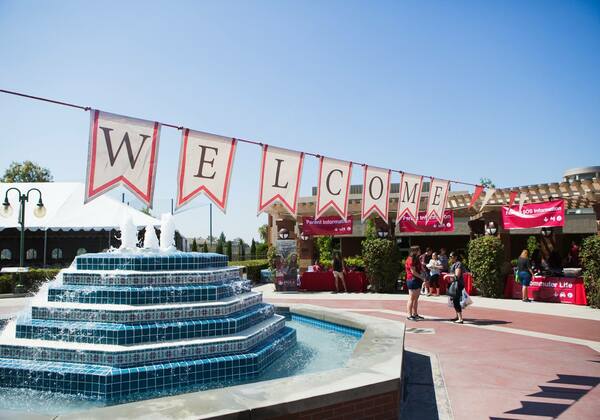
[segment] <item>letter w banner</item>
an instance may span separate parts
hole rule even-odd
[[[440,224],[443,223],[444,212],[446,205],[450,182],[445,180],[437,179],[432,178],[430,187],[427,212],[426,219],[428,220],[434,217]]]
[[[402,219],[404,215],[408,215],[416,225],[418,218],[418,214],[423,178],[422,176],[403,173],[401,178],[397,216],[397,223]]]
[[[160,130],[160,123],[103,112],[98,110],[91,110],[91,120],[85,195],[85,203],[120,185],[124,186],[149,207],[152,208]]]
[[[268,207],[276,201],[280,202],[290,213],[290,214],[296,218],[299,189],[304,157],[304,153],[273,147],[265,144],[263,148],[260,179],[258,213],[263,212]]]
[[[316,213],[317,220],[324,214],[327,209],[332,208],[345,220],[347,218],[348,200],[350,186],[352,162],[322,157],[320,159]]]
[[[230,182],[237,141],[234,139],[188,129],[183,129],[178,176],[178,191],[176,208],[180,208],[202,192],[225,213],[226,208]]]
[[[361,219],[362,223],[375,211],[383,220],[387,221],[387,217],[389,204],[389,199],[391,175],[391,170],[373,167],[365,165],[364,174],[362,198]]]

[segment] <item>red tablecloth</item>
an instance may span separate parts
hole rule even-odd
[[[538,301],[568,303],[580,305],[587,305],[585,289],[582,277],[557,277],[535,276],[532,280],[528,290],[529,298]],[[504,292],[505,298],[522,299],[522,289],[520,283],[515,282],[514,275],[509,275],[506,280]]]
[[[333,291],[335,288],[333,272],[328,271],[326,272],[306,272],[301,275],[300,284],[300,288],[309,291]],[[346,272],[344,278],[349,292],[365,292],[367,288],[368,282],[364,272]],[[343,287],[340,283],[340,290],[343,291]]]
[[[470,295],[477,295],[477,289],[473,285],[473,278],[471,273],[466,272],[462,274],[465,285],[465,291]],[[445,294],[448,286],[452,280],[452,276],[448,273],[442,273],[440,281],[440,294]]]

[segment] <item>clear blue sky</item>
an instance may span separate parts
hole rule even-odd
[[[183,125],[198,129],[423,174],[474,182],[484,175],[501,187],[557,181],[566,168],[600,164],[600,1],[326,1],[154,2],[10,1],[0,0],[0,87],[96,107],[107,111]],[[0,94],[0,171],[14,160],[31,159],[50,169],[58,181],[84,181],[89,123],[87,113]],[[256,217],[259,159],[259,147],[243,144],[238,148],[227,216],[214,211],[215,232],[250,240],[267,217]],[[174,196],[179,148],[179,131],[163,127],[159,157],[156,194],[158,212],[168,210],[170,198]],[[178,219],[179,228],[187,235],[208,235],[207,199],[199,198]],[[305,166],[301,192],[306,195],[317,181],[316,159],[308,157]],[[353,183],[361,183],[360,168],[355,168]]]

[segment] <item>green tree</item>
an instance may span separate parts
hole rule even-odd
[[[584,239],[581,247],[580,256],[583,269],[583,274],[588,304],[594,307],[600,307],[600,235],[593,235]]]
[[[206,242],[205,242],[202,247],[202,252],[206,253],[210,251],[208,251],[208,246]]]
[[[261,242],[266,243],[268,242],[268,226],[267,224],[263,224],[258,228],[258,232],[261,240]]]
[[[27,160],[21,163],[17,162],[12,162],[6,170],[1,180],[3,182],[52,182],[53,178],[49,170],[40,166],[33,162]]]
[[[383,293],[392,293],[396,290],[396,286],[402,267],[401,257],[399,249],[393,240],[387,239],[373,238],[371,237],[364,240],[362,244],[363,248],[362,254],[367,274],[370,280],[372,291]]]
[[[490,178],[489,178],[484,177],[480,178],[480,185],[481,185],[487,188],[495,188],[495,185]]]
[[[220,254],[224,254],[224,250],[226,239],[225,235],[222,231],[221,233],[218,239],[217,238],[216,249],[216,253]]]
[[[229,260],[231,261],[232,259],[232,241],[227,241],[226,244],[226,254]]]
[[[332,236],[319,236],[316,241],[319,254],[319,262],[325,267],[330,267],[332,263],[333,257],[333,251]]]
[[[252,239],[250,249],[250,255],[252,259],[255,259],[256,257],[256,243],[254,239]]]
[[[239,255],[242,260],[245,258],[245,247],[246,245],[244,241],[240,239],[239,244]]]
[[[473,281],[476,288],[483,296],[499,298],[503,296],[504,283],[504,279],[502,275],[502,266],[504,262],[504,248],[500,239],[495,236],[481,236],[470,241],[468,245],[468,259],[469,267],[473,275]]]
[[[191,247],[191,251],[194,252],[198,252],[198,245],[196,240],[194,237]]]
[[[529,255],[530,259],[531,258],[536,250],[539,249],[539,245],[536,237],[532,235],[528,237],[527,242],[527,248]]]

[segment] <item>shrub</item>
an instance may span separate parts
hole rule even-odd
[[[530,259],[531,258],[536,250],[540,248],[539,247],[538,242],[536,237],[532,235],[528,237],[526,246],[529,254]]]
[[[261,278],[260,277],[260,270],[269,268],[269,263],[267,259],[258,259],[256,260],[249,260],[243,261],[229,262],[229,266],[242,266],[246,268],[247,278],[255,282],[259,282]]]
[[[364,270],[365,266],[365,262],[361,256],[357,255],[357,256],[345,258],[345,263],[347,267],[351,267],[360,270]]]
[[[330,268],[332,265],[333,256],[332,249],[332,237],[328,236],[322,236],[317,238],[316,242],[319,253],[319,263],[325,268]]]
[[[470,241],[468,246],[469,264],[469,268],[473,275],[474,285],[483,296],[490,297],[503,297],[504,279],[502,275],[502,266],[504,262],[504,249],[500,239],[494,236],[482,236]]]
[[[61,269],[30,269],[28,272],[22,273],[22,283],[26,292],[36,292],[44,282],[54,279]],[[19,281],[19,277],[18,274],[4,274],[0,276],[0,294],[7,293],[14,293],[15,287]]]
[[[581,246],[580,256],[583,269],[583,276],[585,285],[588,304],[594,307],[600,307],[600,235],[596,235],[585,238]]]
[[[401,269],[401,260],[400,251],[393,241],[387,239],[371,238],[363,240],[363,257],[365,264],[366,272],[370,280],[372,290],[376,292],[390,293],[396,291],[396,286]]]

